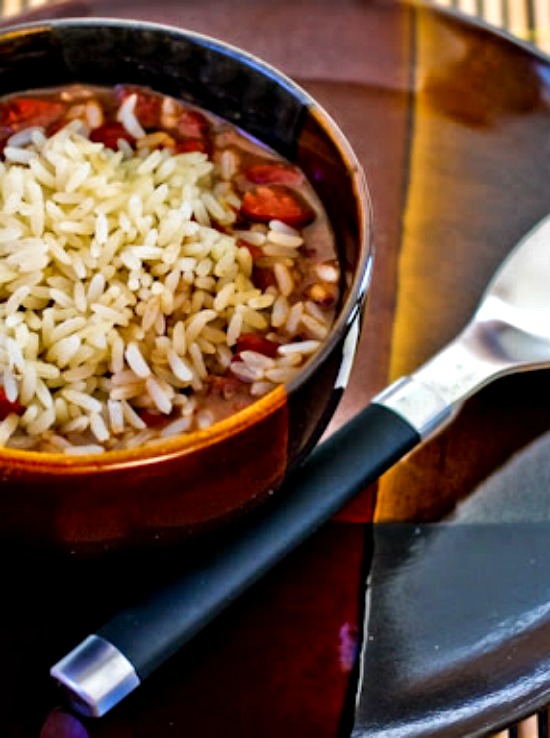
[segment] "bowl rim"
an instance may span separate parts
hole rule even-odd
[[[328,336],[323,340],[318,350],[289,382],[278,386],[246,407],[215,423],[208,428],[174,436],[152,444],[93,453],[69,454],[0,447],[0,462],[10,468],[47,468],[50,473],[65,473],[68,468],[75,473],[99,472],[143,464],[154,464],[185,455],[233,435],[279,408],[289,396],[310,379],[340,341],[350,338],[350,342],[344,347],[342,363],[335,386],[343,390],[347,382],[355,354],[357,335],[351,328],[359,322],[372,277],[374,255],[373,234],[373,205],[366,174],[353,148],[340,126],[321,104],[299,84],[278,68],[253,53],[224,40],[182,27],[153,21],[124,19],[105,17],[73,17],[15,23],[0,28],[0,45],[12,38],[37,33],[54,33],[75,28],[109,27],[115,29],[128,29],[178,36],[212,49],[221,54],[260,71],[285,89],[304,106],[332,141],[347,171],[358,208],[358,260],[352,271],[353,277],[348,287],[346,298],[341,304]]]

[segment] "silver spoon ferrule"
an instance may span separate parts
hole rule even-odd
[[[101,717],[136,688],[141,683],[132,663],[113,644],[97,635],[89,636],[50,669],[50,674],[67,692],[72,705],[80,714],[92,717]]]

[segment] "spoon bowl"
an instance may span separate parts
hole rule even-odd
[[[381,393],[373,402],[392,409],[412,426],[421,438],[425,438],[446,423],[466,399],[488,383],[507,374],[550,366],[550,295],[548,288],[550,277],[550,216],[546,216],[516,246],[502,264],[488,285],[473,317],[460,334],[438,353],[410,376],[399,380]]]

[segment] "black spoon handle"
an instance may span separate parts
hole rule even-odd
[[[69,690],[76,709],[85,714],[100,716],[122,699],[233,601],[324,523],[358,492],[373,481],[420,442],[420,435],[403,418],[384,406],[373,402],[313,451],[305,462],[287,479],[266,515],[220,549],[201,567],[191,571],[154,593],[145,600],[116,615],[51,669],[52,676]]]

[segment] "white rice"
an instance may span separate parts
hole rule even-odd
[[[279,221],[229,233],[241,200],[229,181],[238,168],[239,159],[230,149],[222,153],[217,166],[199,151],[172,155],[164,132],[146,134],[135,115],[136,95],[129,95],[119,109],[117,118],[138,143],[136,152],[122,140],[116,152],[88,139],[87,130],[103,124],[102,110],[93,99],[81,106],[84,123],[75,119],[49,138],[37,127],[21,131],[9,138],[0,172],[0,377],[7,399],[22,406],[21,413],[10,413],[0,424],[0,445],[81,454],[137,445],[209,425],[217,419],[214,411],[194,399],[212,374],[230,372],[248,386],[254,398],[289,380],[326,335],[330,321],[322,312],[307,310],[298,298],[293,265],[305,240],[301,233]],[[270,331],[281,346],[275,359],[247,349],[235,361],[232,354],[243,333]],[[275,283],[262,291],[252,282],[254,262],[247,245],[263,250],[265,265],[273,269]],[[147,427],[139,412],[143,409],[171,417],[157,431]],[[318,273],[331,283],[339,277],[336,267],[318,265]],[[305,339],[285,345],[299,332]]]

